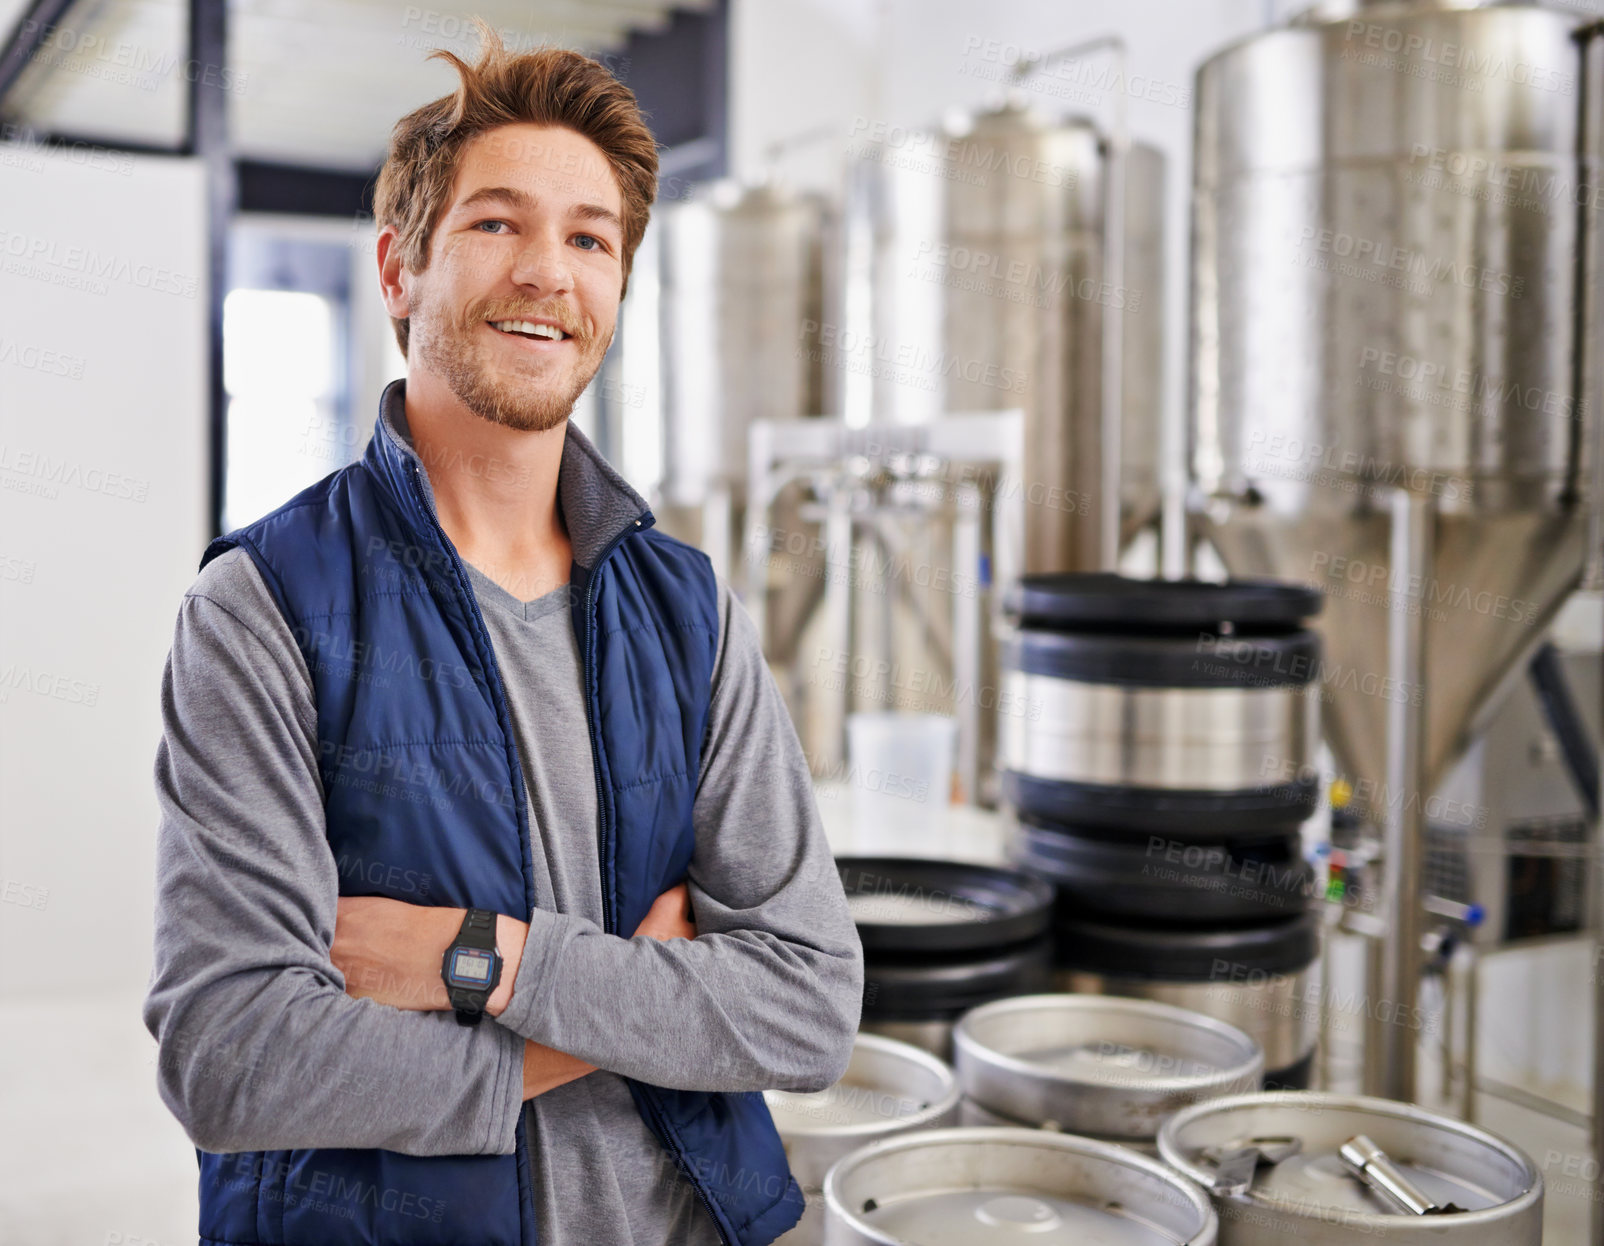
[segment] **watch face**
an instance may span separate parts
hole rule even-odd
[[[453,985],[472,989],[485,987],[491,979],[494,963],[492,952],[479,949],[456,949],[453,955],[449,975]]]

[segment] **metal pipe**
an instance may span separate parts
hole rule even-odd
[[[1594,1193],[1591,1202],[1590,1240],[1593,1246],[1604,1246],[1604,842],[1604,830],[1595,818],[1593,830],[1594,856],[1591,865],[1594,894],[1593,917],[1595,944],[1593,963],[1594,1008],[1593,1071],[1591,1114],[1591,1136],[1595,1162]]]
[[[834,655],[850,655],[854,652],[852,622],[854,589],[851,572],[853,523],[851,482],[838,473],[826,501],[825,536],[825,602],[824,611],[826,643]],[[831,698],[830,716],[819,737],[828,754],[819,761],[827,767],[847,761],[846,729],[847,717],[854,710],[851,677],[840,682],[839,696]]]
[[[1473,939],[1466,940],[1466,951],[1469,957],[1465,993],[1466,1031],[1463,1073],[1464,1083],[1461,1117],[1469,1123],[1476,1124],[1479,1059],[1479,1005],[1481,978],[1481,954]]]
[[[1588,589],[1604,586],[1604,435],[1596,412],[1604,401],[1604,363],[1597,349],[1583,350],[1583,344],[1596,344],[1599,324],[1604,317],[1604,271],[1600,270],[1600,222],[1596,207],[1604,153],[1604,23],[1595,22],[1576,32],[1582,59],[1580,87],[1579,167],[1587,172],[1592,192],[1578,204],[1578,273],[1582,319],[1578,351],[1578,371],[1584,382],[1578,393],[1594,416],[1590,428],[1593,473],[1589,538],[1583,582]],[[1604,970],[1604,829],[1594,813],[1592,871],[1595,954],[1593,961],[1594,1027],[1591,1115],[1591,1139],[1595,1162],[1594,1195],[1590,1204],[1590,1241],[1593,1246],[1604,1246]],[[1594,798],[1593,809],[1598,810],[1601,792]]]
[[[1513,1084],[1483,1075],[1476,1075],[1473,1085],[1477,1091],[1518,1106],[1531,1112],[1582,1130],[1587,1130],[1591,1122],[1587,1114]]]
[[[1457,956],[1451,956],[1444,963],[1440,977],[1442,1002],[1441,1007],[1440,1068],[1439,1101],[1445,1105],[1452,1100],[1455,1065],[1455,1022],[1456,992],[1454,988],[1455,968],[1453,963]]]
[[[983,703],[991,703],[981,692],[984,680],[982,647],[981,594],[977,592],[954,599],[952,662],[954,677],[954,713],[959,722],[957,764],[962,803],[979,804],[982,796],[980,766]],[[982,503],[979,490],[974,484],[962,484],[955,490],[953,528],[953,566],[977,576],[983,548],[980,519]]]
[[[1121,540],[1124,310],[1126,298],[1116,297],[1119,307],[1104,305],[1101,320],[1102,373],[1101,495],[1098,501],[1101,516],[1100,553],[1102,569],[1114,572],[1118,567]],[[1114,93],[1114,122],[1108,145],[1105,180],[1104,271],[1109,290],[1122,297],[1125,273],[1126,173],[1129,149],[1126,94],[1121,91]],[[1124,41],[1115,39],[1111,45],[1116,64],[1117,81],[1126,82],[1127,58]]]
[[[1604,36],[1604,22],[1593,22],[1573,35],[1580,47],[1578,165],[1588,184],[1588,194],[1578,195],[1575,318],[1576,349],[1573,364],[1579,411],[1595,412],[1595,418],[1585,423],[1579,418],[1573,422],[1572,436],[1589,439],[1592,471],[1589,539],[1581,587],[1589,591],[1604,588],[1604,434],[1596,414],[1604,402],[1604,362],[1596,349],[1586,349],[1595,342],[1604,310],[1604,272],[1600,268],[1600,221],[1597,209],[1604,155]]]
[[[1591,1134],[1595,1163],[1594,1196],[1591,1202],[1590,1240],[1593,1246],[1604,1246],[1604,853],[1600,826],[1595,822],[1593,872],[1595,953],[1593,961],[1594,1013],[1594,1049],[1591,1115]]]
[[[1367,1055],[1365,1077],[1374,1094],[1402,1102],[1415,1102],[1418,1036],[1413,1027],[1419,995],[1422,924],[1421,891],[1425,835],[1426,755],[1425,618],[1408,593],[1394,591],[1388,608],[1388,673],[1393,689],[1408,690],[1408,695],[1394,697],[1387,706],[1383,908],[1389,937],[1382,956],[1380,1002],[1368,1011],[1385,1014],[1386,1020],[1373,1030],[1376,1046]],[[1399,488],[1391,493],[1391,562],[1396,584],[1429,583],[1433,564],[1434,506],[1432,498]]]
[[[1385,1098],[1382,1052],[1386,1049],[1388,1024],[1385,1010],[1371,1001],[1371,993],[1381,990],[1386,977],[1385,928],[1361,932],[1365,940],[1363,947],[1363,962],[1366,987],[1363,996],[1363,1049],[1360,1072],[1361,1083],[1366,1094]]]
[[[1332,1090],[1333,1056],[1332,1049],[1333,1037],[1331,1009],[1321,1006],[1318,1012],[1318,1032],[1316,1062],[1316,1073],[1311,1089]],[[1328,906],[1323,915],[1324,923],[1318,960],[1319,964],[1321,1000],[1331,998],[1334,968],[1333,945],[1339,930],[1340,910],[1333,915]]]

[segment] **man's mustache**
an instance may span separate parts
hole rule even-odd
[[[502,307],[497,307],[473,318],[474,322],[518,320],[529,321],[548,320],[556,323],[564,333],[581,345],[588,344],[592,336],[585,328],[583,322],[566,308],[560,307],[541,308],[537,307],[525,307],[510,310]]]

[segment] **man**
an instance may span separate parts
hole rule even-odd
[[[399,122],[377,190],[379,283],[409,370],[388,387],[364,458],[212,545],[182,605],[163,685],[156,960],[143,1017],[160,1044],[158,1089],[199,1150],[202,1246],[541,1246],[675,1242],[760,1246],[793,1225],[802,1208],[760,1091],[824,1089],[843,1073],[859,1020],[862,954],[820,826],[801,749],[763,662],[755,629],[701,554],[654,531],[649,510],[566,419],[605,354],[655,189],[656,151],[631,94],[592,60],[552,49],[512,57],[482,24],[487,49],[474,67],[449,54],[462,86]]]

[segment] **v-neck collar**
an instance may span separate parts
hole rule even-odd
[[[574,564],[589,573],[612,545],[632,528],[648,528],[656,522],[646,502],[598,452],[586,436],[571,422],[566,426],[557,484],[557,503],[570,540]],[[396,378],[385,387],[380,399],[380,411],[364,462],[384,482],[415,523],[424,528],[431,522],[426,512],[418,510],[414,494],[402,481],[416,469],[428,496],[428,504],[433,507],[434,497],[426,466],[413,447],[405,413],[405,378]]]

